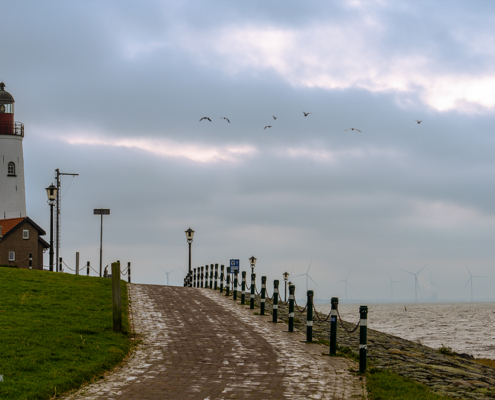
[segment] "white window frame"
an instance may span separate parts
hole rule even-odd
[[[23,239],[25,240],[29,239],[29,230],[23,230]]]
[[[15,251],[9,251],[8,257],[9,259],[9,261],[15,261]]]

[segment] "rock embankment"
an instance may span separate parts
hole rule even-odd
[[[426,385],[434,393],[461,399],[495,399],[495,369],[483,365],[456,355],[439,354],[438,350],[391,335],[380,332],[372,329],[368,329],[368,368],[386,369]],[[357,356],[359,345],[359,328],[353,333],[347,333],[339,321],[337,336],[338,348],[340,352],[352,352]],[[321,322],[314,314],[313,331],[313,337],[317,340],[329,341],[330,329],[330,322]],[[306,313],[295,310],[295,328],[302,331],[306,330]],[[280,301],[278,315],[281,320],[288,320],[288,306]],[[272,302],[268,299],[265,304],[267,313],[272,313]],[[347,329],[351,330],[357,325],[350,323],[344,322]],[[256,304],[258,308],[260,297],[256,296]],[[324,319],[328,316],[319,314],[320,319]]]

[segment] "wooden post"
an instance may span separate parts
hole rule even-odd
[[[113,332],[122,332],[122,318],[121,295],[120,268],[120,260],[111,264],[112,270],[112,287],[113,309]]]
[[[76,252],[76,275],[79,275],[79,252]]]

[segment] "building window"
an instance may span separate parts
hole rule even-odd
[[[9,261],[15,261],[15,252],[13,251],[9,251]]]
[[[15,166],[14,162],[9,162],[8,165],[8,176],[15,176]]]
[[[23,230],[23,239],[29,239],[29,230]]]

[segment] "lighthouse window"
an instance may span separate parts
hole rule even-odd
[[[9,162],[8,165],[8,176],[15,176],[15,166],[14,162]]]

